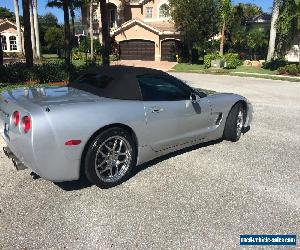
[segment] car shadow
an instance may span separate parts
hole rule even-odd
[[[129,179],[134,177],[135,176],[139,173],[159,163],[174,157],[202,148],[218,144],[224,140],[220,139],[217,140],[199,144],[192,146],[161,156],[143,164],[139,165],[134,168],[133,169],[129,177]],[[83,189],[88,188],[93,186],[93,184],[88,181],[84,176],[80,180],[74,181],[55,183],[53,183],[65,191],[74,191]]]

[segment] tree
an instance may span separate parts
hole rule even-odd
[[[261,55],[268,45],[268,41],[266,31],[262,28],[255,28],[251,30],[250,31],[247,36],[247,45],[252,53],[252,59],[257,60],[258,54],[260,54]]]
[[[91,44],[90,50],[90,54],[92,63],[93,63],[95,58],[94,55],[94,49],[93,40],[94,42],[93,36],[94,38],[93,33],[93,0],[90,1],[89,12],[89,16],[90,20],[89,18],[90,24],[89,22],[90,28],[89,27],[90,31],[89,29],[90,37],[90,42],[91,40],[90,44]]]
[[[37,0],[33,0],[32,4],[33,6],[33,10],[34,24],[35,38],[36,52],[36,56],[39,61],[41,59],[40,44],[39,27],[38,17],[37,8]]]
[[[62,28],[59,28],[54,26],[52,27],[51,27],[46,31],[44,39],[47,47],[48,51],[56,53],[62,49],[64,48],[64,32]]]
[[[101,21],[102,29],[102,43],[103,47],[102,52],[102,63],[104,66],[108,66],[110,63],[109,55],[110,53],[110,36],[108,20],[108,12],[107,7],[106,0],[100,0]]]
[[[231,15],[231,11],[232,7],[231,0],[221,0],[220,8],[221,24],[221,33],[220,50],[220,55],[223,56],[224,52],[224,44],[226,39],[225,34],[229,20]]]
[[[12,12],[8,9],[4,7],[0,7],[0,19],[7,19],[11,21],[14,21],[15,20],[15,16],[14,16],[13,12]]]
[[[70,58],[71,60],[71,56],[70,49],[71,51],[70,44],[70,31],[69,14],[69,0],[64,0],[63,2],[64,20],[64,27],[65,41],[64,45],[65,55],[65,63],[68,69],[70,66],[70,62],[71,64]]]
[[[287,51],[290,49],[293,42],[296,34],[297,32],[297,6],[295,2],[295,0],[285,0],[284,2],[283,0],[280,10],[280,14],[278,18],[278,20],[276,24],[277,31],[276,42],[276,52],[279,57],[284,57]]]
[[[35,33],[34,22],[33,11],[32,0],[29,0],[29,6],[30,18],[31,34],[31,39],[33,54],[34,59],[36,59],[37,55],[36,50],[36,46]]]
[[[208,40],[218,33],[218,27],[217,29],[218,19],[218,4],[217,0],[189,0],[191,1],[183,0],[169,0],[170,8],[170,12],[173,19],[177,28],[182,31],[189,53],[189,62],[192,63],[192,52],[193,46],[197,43],[199,47],[204,48]]]
[[[267,57],[267,61],[271,61],[275,56],[275,49],[276,43],[277,29],[276,24],[279,17],[280,7],[281,0],[274,0],[273,5],[272,18],[271,23],[270,36],[268,53]]]
[[[30,18],[29,1],[31,0],[22,0],[23,13],[24,25],[24,43],[25,53],[26,63],[27,67],[33,67],[33,54],[31,40],[31,33]]]
[[[14,0],[15,16],[16,23],[17,29],[18,42],[17,45],[18,47],[21,51],[22,54],[23,52],[22,40],[21,29],[20,19],[19,10],[19,5],[18,0]]]

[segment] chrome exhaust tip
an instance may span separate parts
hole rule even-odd
[[[16,158],[12,158],[12,161],[14,165],[18,172],[19,171],[24,170],[28,168],[21,162],[17,159]]]

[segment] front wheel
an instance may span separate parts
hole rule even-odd
[[[224,139],[231,141],[236,142],[240,139],[243,129],[245,122],[245,110],[242,104],[241,103],[237,103],[231,110],[227,118],[227,119],[224,131]]]
[[[111,128],[98,135],[94,141],[91,144],[87,152],[85,162],[85,175],[89,181],[101,188],[111,188],[125,181],[129,176],[131,169],[136,163],[136,150],[135,144],[130,134],[125,130],[121,128]]]

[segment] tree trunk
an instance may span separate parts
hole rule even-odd
[[[75,20],[74,22],[75,18],[75,13],[74,8],[75,7],[71,6],[70,11],[71,18],[72,28],[72,35],[73,39],[72,40],[74,39],[75,35]]]
[[[3,54],[2,45],[2,41],[1,32],[0,34],[0,66],[4,65],[3,64]]]
[[[89,22],[90,20],[89,26],[90,24],[90,42],[91,40],[90,45],[90,50],[91,62],[94,63],[94,52],[93,35],[93,0],[91,0],[90,3],[89,14],[90,18]]]
[[[226,24],[224,19],[223,21],[221,34],[220,47],[220,53],[219,51],[220,56],[223,56],[224,54],[224,48],[225,38],[225,34]]]
[[[34,30],[35,32],[34,26],[34,22],[33,11],[32,0],[29,0],[29,4],[30,18],[31,34],[31,39],[33,54],[33,58],[35,59],[37,58],[36,49],[35,33]]]
[[[17,40],[17,44],[18,48],[22,54],[23,52],[22,36],[21,31],[20,19],[19,12],[19,7],[18,0],[14,0],[15,16],[16,20],[17,32],[18,39]]]
[[[30,16],[30,8],[29,4],[30,0],[22,0],[23,13],[24,29],[24,47],[25,51],[26,65],[29,67],[33,67],[33,54],[31,40],[31,35]]]
[[[64,0],[63,2],[64,20],[64,29],[65,41],[64,45],[65,55],[65,63],[68,69],[70,66],[70,31],[69,14],[69,0]]]
[[[36,53],[36,57],[40,62],[41,57],[40,46],[39,27],[38,19],[37,6],[37,0],[33,0],[33,11],[34,23],[35,37]]]
[[[280,0],[274,0],[273,7],[272,18],[271,23],[270,36],[268,53],[267,57],[267,61],[271,61],[275,56],[276,37],[277,33],[276,24],[279,17],[280,5]]]
[[[104,66],[108,66],[110,63],[109,57],[110,51],[110,34],[108,22],[108,14],[106,0],[100,0],[101,21],[102,29],[102,45],[103,49],[101,50],[102,56],[102,63]]]

